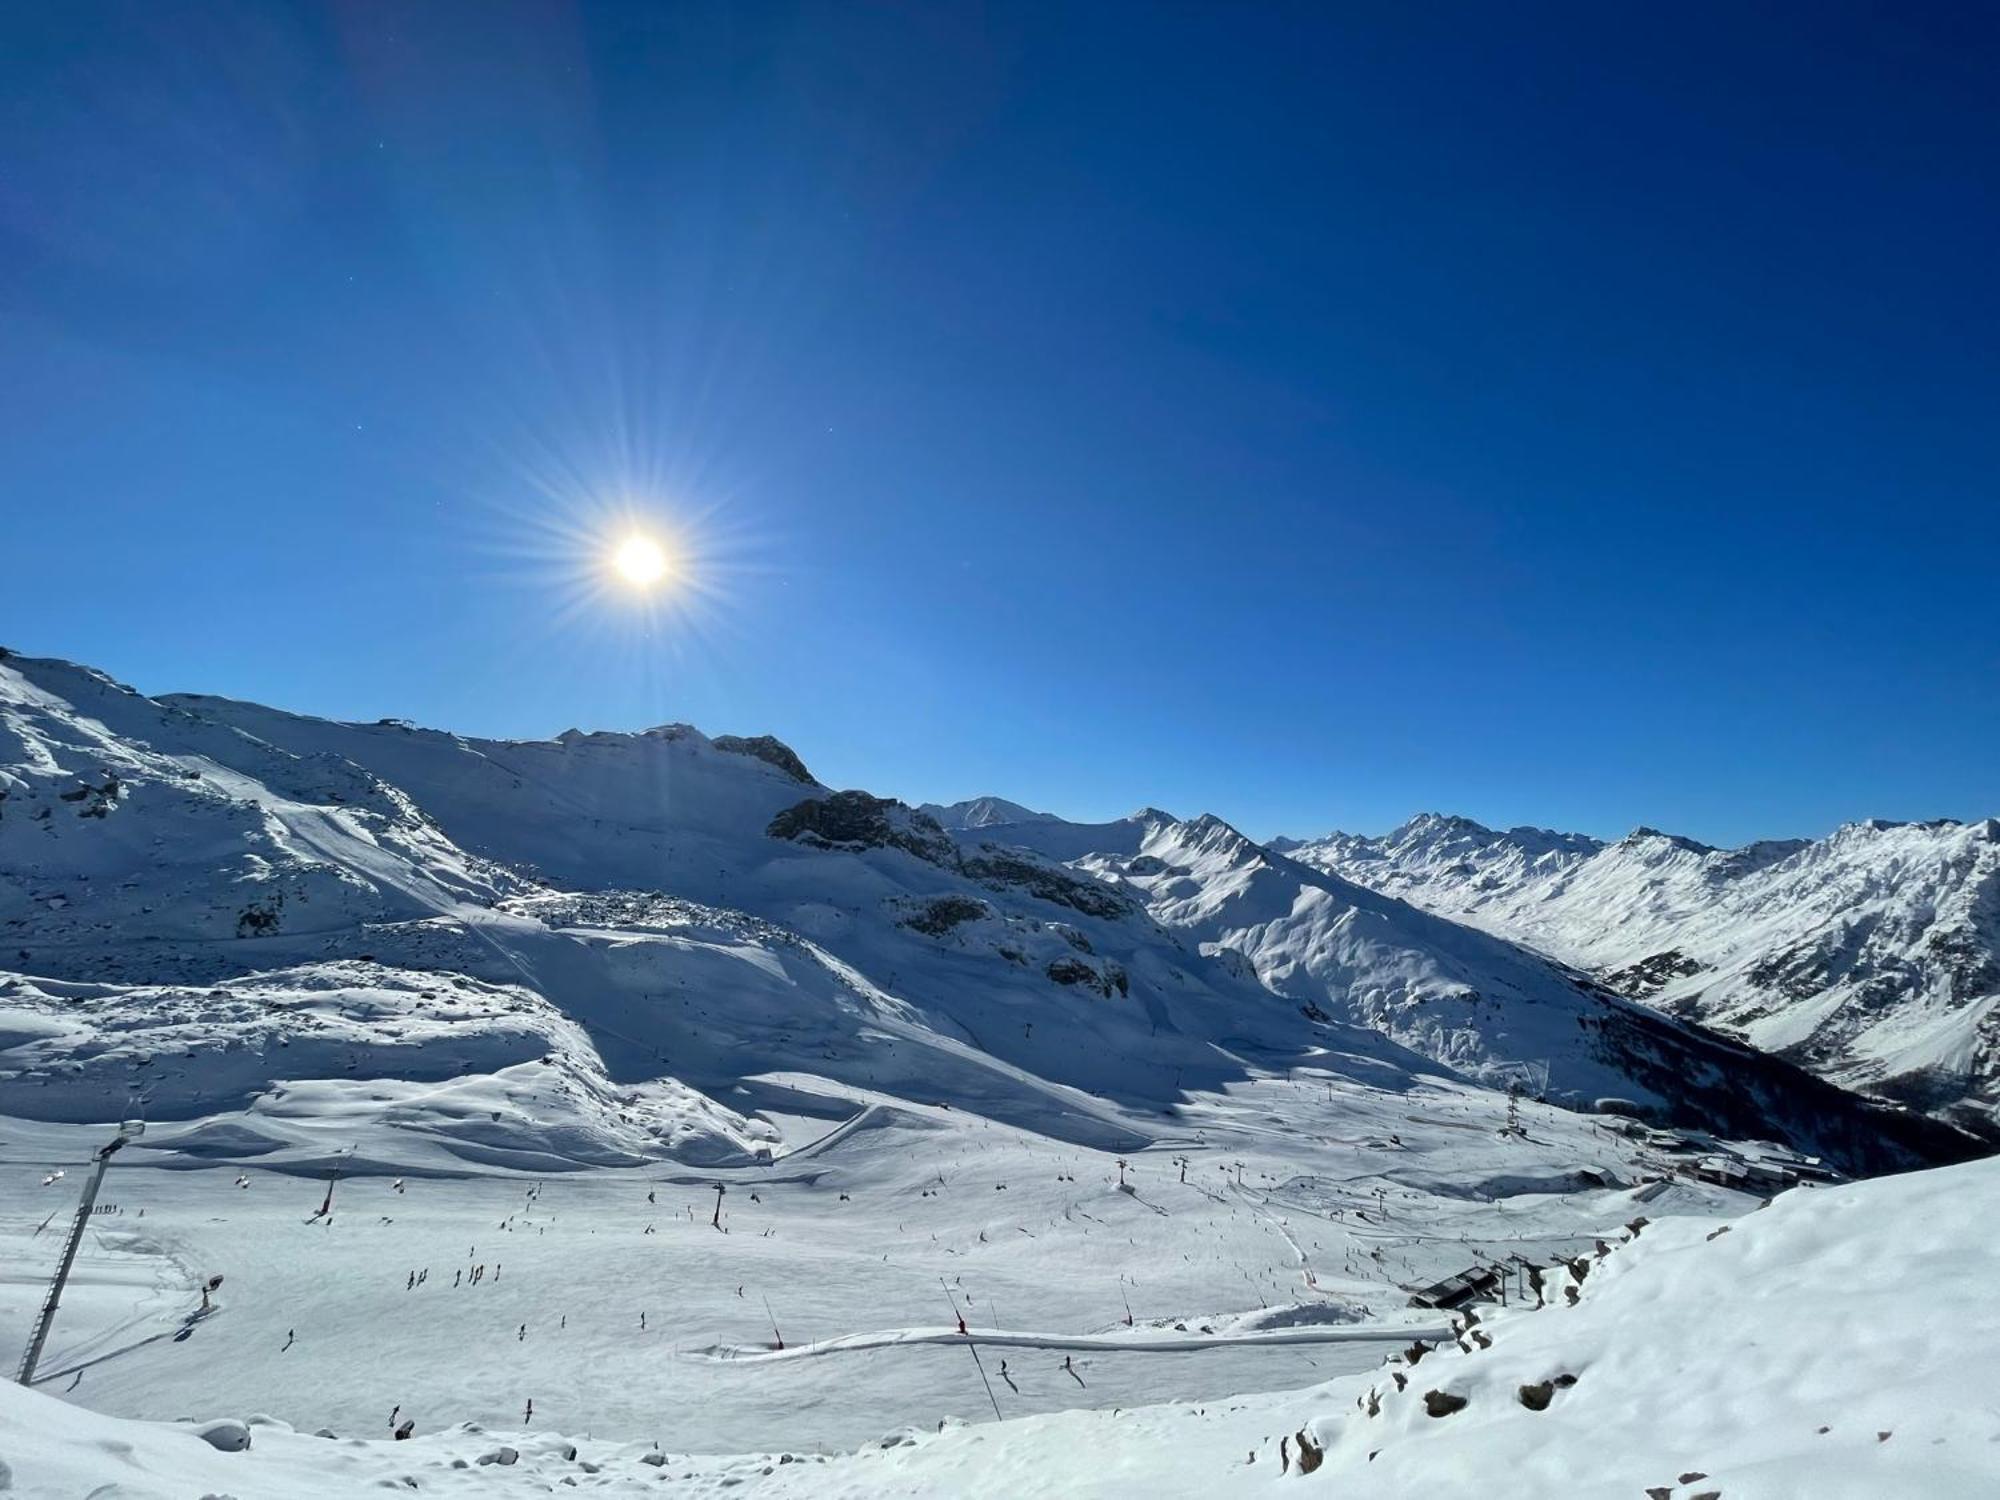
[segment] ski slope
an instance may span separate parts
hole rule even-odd
[[[1282,1482],[1306,1492],[1361,1496],[1610,1497],[1658,1491],[1676,1500],[1841,1500],[1903,1496],[1972,1500],[2000,1489],[2000,1413],[1982,1394],[2000,1386],[2000,1321],[1986,1292],[1999,1265],[1989,1232],[2000,1180],[1991,1162],[1842,1187],[1793,1190],[1762,1211],[1732,1219],[1668,1218],[1613,1232],[1544,1279],[1540,1297],[1493,1309],[1411,1363],[1407,1347],[1377,1352],[1367,1368],[1289,1372],[1297,1388],[1265,1395],[1166,1391],[1152,1402],[1030,1413],[1030,1392],[1062,1373],[988,1343],[983,1359],[1010,1411],[1001,1423],[938,1416],[816,1452],[792,1436],[843,1383],[826,1377],[796,1404],[771,1403],[772,1435],[739,1453],[702,1452],[708,1409],[656,1386],[653,1432],[638,1436],[562,1424],[538,1401],[533,1422],[461,1420],[388,1441],[389,1406],[316,1437],[268,1411],[182,1394],[190,1422],[111,1417],[10,1385],[0,1392],[0,1472],[24,1495],[332,1497],[383,1487],[462,1495],[537,1494],[570,1487],[611,1494],[659,1492],[796,1497],[1265,1494]],[[841,1355],[909,1361],[912,1374],[972,1382],[970,1354],[940,1345]],[[552,1365],[546,1347],[508,1359],[498,1351],[478,1362],[544,1380]],[[386,1314],[370,1322],[391,1356],[380,1374],[391,1381],[402,1339]],[[207,1339],[242,1310],[237,1302],[192,1335]],[[768,1362],[730,1373],[777,1380],[786,1365]],[[1110,1360],[1075,1361],[1098,1383]],[[201,1433],[250,1444],[219,1452]],[[1318,1462],[1308,1477],[1297,1466],[1308,1445]],[[1176,1356],[1148,1355],[1137,1366],[1156,1369]],[[956,1404],[940,1384],[932,1410]]]

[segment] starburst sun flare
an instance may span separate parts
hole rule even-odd
[[[671,562],[665,549],[653,537],[636,532],[629,535],[617,545],[612,557],[612,565],[622,581],[635,588],[648,589],[662,581],[671,570]]]

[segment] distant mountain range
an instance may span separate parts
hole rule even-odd
[[[1853,823],[1818,841],[1767,841],[1725,850],[1644,828],[1614,843],[1530,828],[1495,831],[1463,818],[1425,814],[1378,839],[1336,833],[1287,845],[1294,860],[1530,947],[1590,972],[1619,992],[1703,1022],[1841,1083],[1989,1128],[2000,1102],[2000,822]]]
[[[685,725],[527,741],[478,740],[392,721],[349,725],[208,696],[148,696],[65,662],[0,656],[0,1078],[11,1113],[51,1119],[115,1119],[135,1100],[182,1150],[315,1161],[339,1139],[391,1156],[418,1140],[449,1156],[533,1167],[647,1159],[750,1160],[767,1147],[770,1130],[756,1115],[820,1079],[958,1108],[1112,1150],[1171,1135],[1179,1102],[1259,1071],[1309,1065],[1394,1090],[1430,1073],[1806,1146],[1863,1171],[1976,1154],[1975,1138],[1916,1113],[1871,1102],[1634,997],[1633,962],[1723,964],[1719,945],[1655,941],[1697,897],[1630,897],[1630,940],[1559,952],[1545,939],[1392,887],[1396,859],[1329,838],[1279,853],[1210,816],[1182,820],[1152,809],[1103,825],[1074,824],[992,798],[927,809],[818,783],[799,754],[770,737],[707,736]],[[1896,952],[1964,957],[1957,984],[1990,972],[1991,882],[1969,928],[1917,849],[1957,837],[1990,872],[1993,827],[1864,834],[1905,854],[1857,856],[1814,898],[1884,987],[1872,937],[1909,922]],[[1694,862],[1720,861],[1710,888],[1799,867],[1811,849],[1719,856],[1660,841]],[[1518,839],[1523,864],[1605,858],[1588,840]],[[1919,1101],[1978,1126],[1978,1095],[1969,1089]],[[1680,976],[1646,992],[1690,1013]],[[1782,971],[1802,993],[1816,969],[1789,956]],[[1767,898],[1777,914],[1798,904],[1787,885]]]

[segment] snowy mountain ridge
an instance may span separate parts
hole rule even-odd
[[[665,1074],[710,1103],[655,1138],[747,1151],[757,1137],[750,1071],[790,1068],[936,1097],[1098,1141],[1135,1140],[1093,1097],[1164,1106],[1278,1057],[1341,1054],[1362,1077],[1434,1067],[1494,1083],[1518,1078],[1582,1108],[1601,1098],[1747,1135],[1782,1135],[1860,1165],[1953,1156],[1967,1149],[1606,991],[1520,948],[1262,848],[1213,815],[1181,822],[1155,810],[1105,826],[1044,819],[952,829],[896,800],[825,788],[775,739],[710,738],[683,724],[633,734],[569,731],[549,741],[486,741],[390,722],[349,725],[213,697],[143,695],[66,662],[0,662],[0,720],[10,801],[0,805],[0,943],[25,981],[211,986],[271,970],[364,962],[525,989],[586,1029],[608,1086],[641,1088]],[[603,1150],[630,1149],[630,1133],[579,1120]],[[604,1091],[577,1073],[566,1110]],[[725,1042],[711,996],[735,993]],[[203,1090],[152,1083],[156,1098],[193,1099]],[[271,1138],[302,1151],[295,1130]]]
[[[1494,831],[1464,819],[1425,814],[1378,838],[1339,834],[1291,845],[1294,859],[1529,946],[1597,974],[1615,989],[1705,1022],[1840,1082],[1991,1127],[2000,1100],[2000,821],[1850,822],[1821,840],[1764,841],[1725,851],[1642,827],[1614,844],[1538,830]]]

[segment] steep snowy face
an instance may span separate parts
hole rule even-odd
[[[1689,1120],[1728,1120],[1731,1130],[1776,1131],[1844,1151],[1875,1131],[1901,1128],[1886,1114],[1866,1124],[1855,1101],[1795,1071],[1622,998],[1584,976],[1525,948],[1262,847],[1211,814],[1184,821],[1150,809],[1110,826],[1037,823],[980,830],[989,845],[1009,840],[1068,862],[1138,900],[1165,928],[1188,935],[1207,954],[1233,956],[1307,1015],[1373,1030],[1453,1071],[1502,1087],[1515,1082],[1586,1108],[1601,1098],[1627,1100]],[[1573,852],[1561,835],[1546,835],[1538,858],[1562,858]],[[1469,836],[1460,828],[1442,830],[1454,840]]]
[[[526,888],[527,881],[455,847],[401,791],[338,757],[297,755],[143,697],[95,672],[56,662],[0,657],[0,962],[62,967],[65,950],[158,941],[235,939],[432,915]]]
[[[1616,989],[1711,1024],[1838,1081],[1992,1128],[2000,1103],[2000,822],[1849,825],[1816,842],[1770,841],[1724,851],[1643,829],[1611,845],[1530,830],[1496,833],[1463,820],[1425,816],[1379,840],[1337,834],[1296,848],[1295,859],[1594,970]]]
[[[1563,960],[1587,968],[1604,968],[1603,953],[1621,953],[1684,920],[1687,913],[1707,907],[1732,879],[1803,849],[1800,843],[1768,843],[1728,852],[1643,827],[1614,844],[1538,829],[1490,830],[1466,818],[1422,814],[1380,839],[1338,833],[1293,847],[1293,858],[1432,910],[1522,939]],[[1592,908],[1581,920],[1569,921],[1571,906]]]
[[[1023,1074],[1125,1100],[1167,1104],[1181,1092],[1241,1075],[1243,1060],[1217,1048],[1219,1039],[1281,1055],[1335,1042],[1368,1066],[1402,1067],[1420,1060],[1377,1036],[1307,1017],[1231,959],[1216,959],[1150,914],[1141,893],[1121,892],[1063,862],[1097,841],[1088,830],[1052,819],[947,831],[928,812],[860,791],[833,791],[682,726],[641,735],[565,735],[550,743],[473,740],[398,725],[346,726],[218,699],[168,700],[297,752],[337,753],[403,790],[462,846],[574,892],[650,891],[737,910],[807,939],[921,1010],[929,1024]],[[987,828],[1037,828],[1067,848],[1060,858],[983,835]]]

